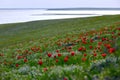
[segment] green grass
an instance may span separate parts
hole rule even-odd
[[[62,35],[71,33],[75,31],[79,33],[81,31],[87,30],[94,29],[102,27],[111,25],[116,22],[120,22],[120,15],[114,15],[112,16],[104,16],[100,17],[86,18],[70,19],[56,20],[40,21],[27,22],[23,23],[7,24],[0,25],[0,46],[1,48],[7,46],[21,42],[26,42],[31,40],[35,40],[39,39],[43,37],[47,37],[59,35],[59,34]]]
[[[21,23],[9,24],[1,24],[0,27],[0,80],[32,80],[98,80],[108,80],[110,79],[115,80],[119,80],[120,78],[119,73],[120,75],[120,30],[117,29],[118,28],[120,29],[120,15],[111,15],[107,16],[101,16],[97,17],[81,18],[71,19],[55,20],[37,21]],[[109,51],[111,48],[116,50],[111,53]],[[73,57],[71,54],[72,52],[75,53]],[[106,54],[106,57],[103,57],[102,54]],[[77,50],[82,47],[82,51]],[[48,54],[52,55],[52,57],[48,57]],[[102,42],[101,46],[97,43]],[[97,56],[92,55],[96,52]],[[62,55],[59,58],[58,53]],[[107,39],[106,40],[102,41],[103,38]],[[93,48],[89,49],[91,45]],[[93,42],[90,42],[92,38]],[[84,56],[85,53],[88,56]],[[25,62],[26,58],[28,60]],[[59,52],[55,51],[58,50]],[[58,62],[55,61],[58,60]],[[42,63],[39,62],[42,61]],[[83,42],[85,41],[86,43]]]

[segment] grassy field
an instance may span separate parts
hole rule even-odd
[[[107,16],[103,16],[95,17],[83,18],[69,19],[57,20],[35,21],[22,23],[6,24],[1,24],[0,27],[0,80],[54,80],[120,80],[120,26],[120,15],[111,15]]]
[[[14,44],[21,42],[27,42],[27,41],[39,39],[43,37],[47,37],[56,36],[60,34],[60,36],[63,35],[70,34],[75,32],[75,34],[85,30],[96,29],[98,28],[107,26],[112,25],[116,22],[119,22],[120,20],[119,21],[120,16],[118,15],[114,16],[106,16],[90,18],[71,19],[59,20],[54,20],[42,21],[38,21],[23,23],[7,24],[0,25],[0,47],[4,47],[5,45],[5,47],[9,45]]]

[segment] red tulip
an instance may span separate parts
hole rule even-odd
[[[24,61],[25,62],[29,61],[25,58]]]
[[[55,51],[58,53],[61,51],[57,50]]]
[[[60,55],[62,54],[58,53],[58,57],[62,56]]]
[[[58,61],[58,59],[56,59],[56,64]]]
[[[72,50],[71,55],[74,56],[75,54],[74,50],[73,52]]]
[[[102,41],[105,41],[106,39],[107,38],[102,38]]]
[[[69,46],[68,49],[72,49],[72,46]]]
[[[16,67],[19,67],[19,64],[16,64]]]
[[[65,80],[69,80],[66,78],[62,79]]]
[[[100,55],[103,55],[101,56],[105,58],[106,57],[106,53],[104,53]]]
[[[56,58],[56,55],[54,55],[54,58]]]
[[[66,58],[69,58],[69,56],[66,56]]]
[[[94,46],[89,46],[90,49],[94,48],[92,47]]]
[[[80,51],[84,50],[83,49],[83,47],[81,47],[77,50]]]
[[[117,28],[117,30],[120,30],[120,28]]]
[[[23,56],[18,56],[17,59],[19,59],[23,58]]]
[[[110,48],[109,51],[109,53],[111,53],[115,52],[115,48]]]
[[[114,32],[111,33],[114,34]]]
[[[86,56],[88,55],[84,53],[85,54],[83,54],[85,58]]]
[[[91,44],[93,41],[93,39],[90,39]]]
[[[45,68],[43,69],[45,73],[48,69],[46,68]]]
[[[98,42],[99,47],[101,44],[102,46],[102,42]]]
[[[93,56],[96,57],[98,55],[95,53],[93,53]]]
[[[44,64],[43,63],[41,59],[38,63],[40,65]]]
[[[87,42],[86,41],[82,41],[83,44],[87,44]]]
[[[111,45],[109,44],[105,44],[105,46],[107,49],[111,48]]]
[[[84,56],[82,59],[83,63],[84,62],[87,60]]]
[[[53,55],[50,53],[47,54],[49,58],[50,57]]]
[[[68,60],[68,58],[66,56],[64,59],[64,62],[67,62]]]

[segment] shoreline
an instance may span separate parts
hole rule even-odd
[[[37,20],[32,20],[24,21],[12,22],[4,23],[0,23],[0,25],[8,24],[12,24],[25,23],[29,22],[42,21],[49,21],[54,20],[52,21],[57,20],[64,20],[68,19],[66,20],[71,19],[75,19],[84,18],[93,17],[104,16],[106,15],[90,15],[88,16],[76,17],[72,17],[68,18],[70,17],[66,18],[62,18],[50,19]]]
[[[120,10],[65,10],[67,11],[63,10],[21,10],[23,11],[19,10],[0,10],[0,19],[1,17],[0,22],[0,24],[5,24],[18,23],[25,22],[36,21],[40,20],[38,21],[47,20],[53,20],[66,19],[79,18],[83,18],[84,16],[84,18],[96,16],[109,15],[116,15],[120,14]]]

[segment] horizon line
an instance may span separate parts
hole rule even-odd
[[[95,7],[78,7],[76,8],[0,8],[0,10],[31,10],[29,9],[35,10],[39,9],[50,10],[120,10],[120,8],[112,8],[114,7],[109,8],[103,7],[104,8],[98,7],[93,8]]]

